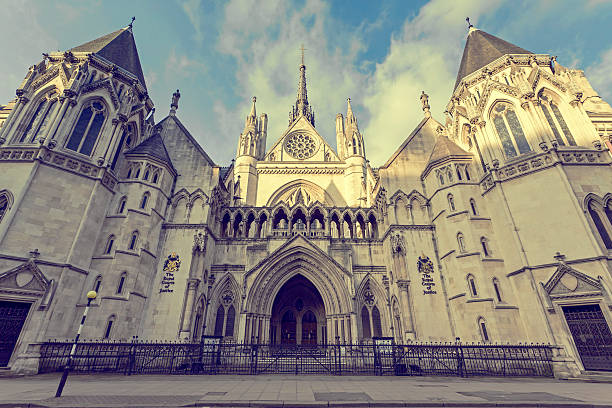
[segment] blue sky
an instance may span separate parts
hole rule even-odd
[[[429,93],[434,117],[444,123],[443,112],[451,93],[467,34],[466,15],[479,28],[533,52],[557,55],[561,64],[584,70],[595,89],[608,101],[612,102],[612,38],[609,27],[612,16],[612,0],[513,0],[327,1],[321,0],[285,1],[267,0],[69,1],[0,0],[0,24],[4,37],[0,73],[0,104],[10,100],[29,66],[40,61],[42,52],[65,50],[125,26],[135,15],[134,32],[149,91],[156,106],[156,119],[161,120],[168,112],[172,92],[178,88],[182,95],[177,115],[218,164],[228,165],[234,155],[236,142],[250,108],[251,97],[256,94],[258,113],[267,112],[269,119],[268,148],[280,137],[288,125],[288,113],[295,100],[301,44],[305,44],[309,100],[316,113],[318,131],[335,147],[335,115],[346,112],[346,98],[350,97],[365,139],[368,157],[374,167],[384,163],[422,118],[419,99],[421,89]]]

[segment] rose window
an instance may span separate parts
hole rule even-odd
[[[285,150],[294,158],[299,160],[303,160],[309,158],[313,156],[317,150],[317,145],[314,139],[309,135],[301,132],[290,135],[285,144]]]

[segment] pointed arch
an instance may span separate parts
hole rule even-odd
[[[14,200],[12,193],[8,190],[5,189],[0,191],[0,221],[1,223],[4,217],[10,210],[13,204]]]
[[[96,97],[85,100],[82,104],[80,112],[67,140],[64,148],[89,156],[93,153],[100,135],[109,116],[110,109],[103,98]]]
[[[491,104],[489,111],[488,116],[492,122],[501,143],[502,149],[506,158],[509,159],[525,153],[531,152],[532,150],[528,142],[514,106],[510,101],[504,100],[498,100]]]

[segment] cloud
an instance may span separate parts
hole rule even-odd
[[[180,3],[181,7],[185,13],[191,24],[195,32],[194,35],[194,39],[198,44],[202,44],[203,40],[202,24],[201,17],[201,13],[200,13],[202,2],[201,0],[186,0],[181,2]]]
[[[319,0],[308,0],[299,7],[286,7],[284,2],[259,2],[248,0],[233,0],[226,7],[217,48],[222,53],[232,56],[236,63],[236,83],[235,92],[238,97],[238,104],[219,104],[215,106],[218,127],[224,140],[237,141],[244,119],[250,109],[251,96],[257,96],[257,110],[259,114],[266,112],[269,118],[267,148],[271,147],[282,135],[288,126],[288,113],[295,102],[298,80],[300,57],[299,47],[303,43],[307,49],[305,58],[309,102],[315,111],[317,131],[335,146],[335,114],[346,110],[346,98],[350,96],[358,104],[367,77],[357,70],[357,56],[363,48],[362,32],[358,30],[349,35],[339,35],[330,25],[331,21],[328,4]]]
[[[434,117],[444,123],[444,111],[451,94],[465,41],[466,25],[457,23],[457,17],[469,14],[475,23],[481,15],[491,12],[501,5],[502,0],[473,0],[460,2],[445,0],[433,0],[422,7],[416,17],[406,20],[401,33],[392,38],[390,49],[384,61],[376,65],[375,70],[369,79],[364,101],[364,106],[369,113],[369,119],[364,130],[364,134],[369,150],[368,155],[373,165],[381,165],[405,139],[423,118],[419,99],[422,90],[429,94]]]
[[[200,75],[206,72],[207,68],[205,64],[195,59],[193,59],[184,54],[177,54],[176,48],[172,48],[166,62],[165,70],[168,77],[178,76],[187,77],[196,75]]]
[[[589,80],[594,89],[598,92],[603,99],[608,101],[612,100],[612,47],[600,54],[599,60],[585,69],[586,76]]]

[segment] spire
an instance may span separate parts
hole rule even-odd
[[[178,108],[178,102],[181,96],[179,90],[177,89],[175,93],[173,93],[170,107],[171,107],[169,115],[171,116],[175,116],[176,112],[176,111]]]
[[[453,89],[456,89],[462,79],[487,65],[503,55],[512,54],[533,54],[526,50],[490,34],[476,28],[471,24],[469,24],[469,30],[455,85]]]
[[[314,126],[314,114],[312,110],[309,106],[307,95],[306,76],[306,67],[304,63],[304,51],[305,49],[302,44],[301,49],[301,59],[299,83],[298,84],[297,99],[292,111],[290,114],[290,124],[302,115]]]
[[[251,117],[255,118],[256,116],[256,105],[255,107],[256,100],[256,96],[253,96],[252,101],[252,106],[251,111],[249,115],[249,117]]]
[[[140,62],[137,49],[132,31],[132,24],[111,33],[68,50],[73,53],[93,53],[103,58],[136,76],[141,84],[146,90],[146,86],[144,76]]]
[[[356,116],[354,114],[352,110],[350,97],[348,98],[347,99],[347,115],[346,113],[347,129],[348,129],[352,128],[358,132],[358,128]]]

